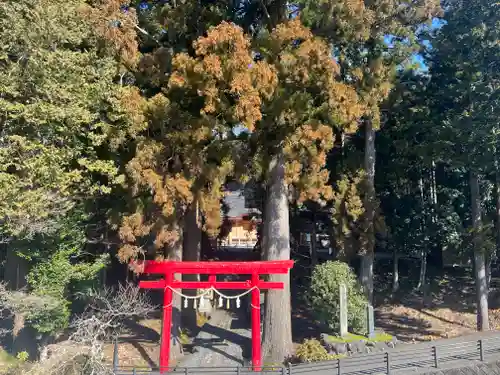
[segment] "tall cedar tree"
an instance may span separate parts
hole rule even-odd
[[[123,217],[120,229],[120,236],[124,244],[119,251],[119,257],[124,262],[141,254],[151,257],[159,257],[180,260],[199,260],[201,247],[201,232],[203,228],[210,236],[215,236],[221,226],[220,201],[223,193],[222,188],[227,176],[234,173],[233,168],[240,155],[233,148],[238,144],[226,139],[233,134],[225,134],[215,120],[199,116],[201,101],[197,92],[185,94],[170,83],[173,57],[180,52],[194,53],[193,41],[205,33],[208,27],[220,23],[232,11],[231,2],[219,1],[215,4],[179,0],[167,3],[160,1],[144,2],[115,0],[95,1],[91,18],[108,44],[112,46],[123,64],[121,72],[124,81],[141,89],[142,98],[137,97],[133,106],[143,108],[143,117],[138,116],[133,127],[117,143],[117,147],[131,151],[132,158],[126,162],[128,192],[128,214]],[[180,300],[175,300],[173,337],[176,341],[180,316]],[[189,328],[195,318],[194,309],[190,308],[183,315]],[[138,38],[129,38],[135,30]]]
[[[179,241],[183,216],[192,213],[191,207],[195,207],[195,217],[201,211],[204,227],[210,235],[216,233],[220,225],[220,201],[225,176],[232,173],[233,160],[238,155],[231,152],[231,142],[223,142],[227,135],[217,132],[216,125],[191,114],[199,112],[201,102],[197,93],[186,97],[171,83],[172,57],[176,51],[192,51],[192,40],[202,34],[207,25],[218,23],[227,12],[227,4],[207,9],[196,6],[191,2],[181,1],[170,4],[158,2],[136,4],[120,0],[100,0],[92,2],[93,8],[88,8],[89,17],[103,38],[123,64],[124,69],[122,78],[129,78],[142,90],[142,96],[130,97],[129,105],[138,110],[129,127],[118,135],[114,144],[115,148],[125,147],[133,149],[133,156],[127,163],[127,185],[131,194],[131,213],[123,218],[120,235],[126,244],[120,250],[120,258],[125,262],[143,252],[168,256],[170,252],[168,248]]]
[[[382,109],[386,113],[384,126],[377,136],[378,149],[376,182],[389,234],[388,242],[392,248],[394,257],[393,272],[393,293],[399,289],[398,255],[412,253],[421,256],[421,272],[419,284],[424,287],[427,251],[432,243],[437,242],[447,247],[452,247],[445,243],[446,232],[461,228],[445,224],[441,225],[445,230],[438,236],[437,230],[432,231],[433,225],[430,209],[433,189],[432,180],[429,176],[429,167],[436,156],[433,151],[431,135],[426,126],[431,121],[425,94],[430,77],[415,66],[410,66],[408,70],[402,71],[398,76],[398,81]],[[447,214],[448,220],[454,216]]]
[[[298,0],[298,4],[301,10],[301,18],[315,33],[324,37],[334,45],[334,53],[338,60],[342,79],[346,82],[354,84],[363,104],[367,109],[364,115],[365,156],[363,166],[364,171],[362,220],[360,220],[359,253],[362,257],[361,280],[369,301],[373,300],[373,256],[375,241],[375,221],[378,204],[375,193],[374,181],[375,173],[375,131],[380,127],[381,121],[380,105],[387,98],[394,80],[397,67],[407,60],[416,49],[416,32],[423,23],[430,20],[441,12],[439,0],[422,0],[411,2],[404,0],[327,0],[323,1],[309,0]]]
[[[304,199],[331,196],[331,189],[325,185],[329,175],[323,169],[327,152],[333,144],[332,126],[356,131],[356,119],[363,112],[354,91],[337,80],[339,70],[331,55],[331,49],[298,23],[277,27],[273,33],[260,39],[252,50],[249,40],[238,27],[223,23],[183,53],[175,55],[169,67],[169,47],[142,59],[142,72],[157,72],[156,85],[162,92],[148,100],[146,114],[149,124],[147,134],[136,133],[136,152],[128,167],[136,211],[125,218],[120,233],[127,244],[119,251],[124,260],[148,248],[153,252],[167,248],[179,237],[176,228],[179,216],[194,202],[199,202],[208,229],[216,229],[220,219],[219,200],[224,179],[231,174],[243,179],[249,175],[265,176],[270,182],[266,218],[269,225],[265,243],[267,258],[272,259],[289,259],[288,200],[288,186],[293,187],[293,198]],[[265,341],[273,357],[280,361],[291,353],[290,297],[288,289],[267,299]],[[119,0],[102,3],[114,12],[119,20]],[[235,136],[234,128],[242,126],[248,130]],[[117,37],[116,51],[125,51]]]
[[[106,264],[106,255],[96,259],[88,253],[97,253],[99,249],[88,247],[89,232],[96,222],[94,208],[110,196],[111,191],[123,183],[118,159],[107,149],[137,115],[137,107],[130,104],[130,98],[138,94],[136,89],[122,87],[114,80],[118,67],[111,45],[103,44],[99,30],[95,29],[87,16],[86,1],[75,0],[63,1],[56,0],[14,1],[0,1],[0,129],[0,229],[6,252],[5,279],[13,289],[28,285],[32,294],[51,298],[57,302],[56,306],[28,312],[24,317],[29,325],[40,333],[55,334],[67,326],[71,312],[79,309],[72,296],[83,286],[95,281]]]
[[[22,250],[15,245],[8,247],[7,279],[11,273],[18,286],[23,286],[24,277],[21,266],[24,262],[13,249],[18,250],[35,261],[50,261],[57,249],[70,248],[76,252],[83,250],[86,240],[65,242],[66,228],[85,228],[86,224],[81,218],[88,202],[94,202],[108,195],[112,189],[124,181],[113,156],[105,151],[118,131],[128,128],[136,107],[128,105],[128,98],[138,93],[133,89],[120,87],[114,81],[117,64],[109,48],[103,44],[85,14],[85,1],[71,0],[67,1],[47,0],[23,1],[1,1],[0,6],[0,122],[2,132],[0,138],[0,219],[3,242],[21,241]]]
[[[221,127],[223,134],[238,126],[243,127],[248,134],[248,158],[233,159],[241,166],[247,166],[253,176],[264,177],[268,182],[266,217],[265,253],[270,260],[290,258],[288,212],[289,199],[296,196],[298,200],[331,198],[331,187],[327,185],[328,174],[324,167],[327,153],[333,145],[333,126],[354,132],[357,127],[356,119],[364,112],[352,88],[338,81],[338,66],[332,58],[329,46],[295,20],[278,26],[270,33],[258,39],[254,46],[240,28],[225,22],[212,29],[195,43],[195,57],[182,53],[173,59],[174,71],[170,79],[170,90],[176,89],[183,98],[198,98],[202,100],[201,108],[195,108],[191,115],[210,133],[218,132]],[[264,330],[264,355],[269,359],[280,362],[292,352],[289,276],[271,276],[272,280],[285,282],[285,291],[269,292],[266,301],[266,326]],[[246,149],[236,148],[242,155]],[[223,145],[232,145],[226,139]],[[235,164],[235,173],[240,172]]]
[[[489,330],[488,311],[488,293],[485,246],[482,240],[483,232],[481,205],[480,179],[489,174],[495,174],[498,161],[498,122],[500,104],[498,98],[500,90],[500,47],[498,43],[500,36],[500,6],[485,0],[476,0],[468,2],[460,1],[452,2],[446,9],[446,22],[432,42],[433,48],[430,54],[430,68],[431,80],[428,91],[433,122],[430,130],[434,136],[434,144],[442,160],[455,166],[468,168],[470,176],[471,221],[473,240],[477,296],[477,318],[478,330]],[[464,44],[471,48],[463,48]]]

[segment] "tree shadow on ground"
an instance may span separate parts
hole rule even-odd
[[[440,334],[432,329],[430,323],[425,320],[416,318],[403,316],[388,312],[379,312],[375,312],[376,326],[380,329],[389,334],[395,336],[401,341],[428,341],[427,336],[435,336]]]
[[[428,311],[426,311],[422,309],[418,309],[419,312],[429,317],[437,319],[445,323],[457,325],[468,328],[470,328],[469,325],[462,322],[450,320],[439,316]]]
[[[152,359],[150,355],[143,346],[141,342],[137,340],[132,339],[128,339],[127,342],[131,344],[137,351],[145,362],[147,363],[149,367],[153,369],[157,369],[159,367],[158,366],[157,362]]]
[[[321,324],[314,318],[313,313],[309,310],[307,306],[296,306],[292,312],[292,334],[294,342],[301,342],[306,339],[313,338],[318,338],[320,333],[329,331],[329,328]]]
[[[420,291],[416,289],[418,281],[406,276],[401,278],[400,288],[396,293],[392,293],[392,281],[390,275],[379,276],[377,281],[380,287],[376,292],[377,297],[375,303],[377,307],[378,317],[376,321],[376,326],[382,328],[388,326],[386,331],[396,335],[403,340],[409,339],[422,340],[427,340],[440,337],[450,337],[464,334],[475,330],[474,318],[476,301],[474,280],[468,271],[459,272],[455,271],[449,272],[445,271],[441,274],[430,274],[428,284]]]
[[[130,333],[122,336],[120,340],[126,342],[128,341],[133,342],[131,341],[137,342],[141,341],[146,342],[159,342],[160,338],[160,334],[153,328],[147,327],[142,324],[137,320],[129,320],[124,323],[125,328]]]
[[[147,363],[149,367],[154,368],[158,367],[157,361],[151,358],[151,354],[147,350],[148,347],[159,345],[160,339],[160,335],[158,331],[152,328],[146,326],[139,321],[130,319],[126,321],[124,324],[127,334],[121,335],[119,341],[122,343],[130,344],[137,352],[142,359]]]
[[[250,358],[251,354],[251,339],[229,330],[206,323],[201,329],[202,331],[210,334],[216,337],[229,342],[233,344],[241,347],[242,355],[243,358]],[[213,344],[211,345],[209,344],[204,346],[215,352],[224,356],[243,365],[243,361],[231,355],[220,349]]]
[[[464,269],[446,269],[441,272],[429,272],[428,277],[428,281],[423,291],[417,290],[418,278],[418,269],[411,269],[404,272],[400,272],[400,286],[397,292],[392,292],[392,270],[385,269],[378,269],[375,279],[375,305],[401,304],[407,307],[418,309],[426,308],[427,309],[449,309],[455,312],[462,313],[474,313],[475,309],[475,282],[470,270]]]

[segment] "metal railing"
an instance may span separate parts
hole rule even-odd
[[[466,367],[475,362],[485,362],[500,358],[500,334],[476,340],[465,340],[446,344],[447,339],[433,345],[428,343],[411,345],[402,345],[396,348],[381,352],[376,352],[361,354],[329,361],[297,364],[285,366],[262,366],[257,372],[251,367],[174,367],[162,370],[171,373],[181,373],[187,375],[239,375],[253,373],[275,375],[344,375],[396,374],[404,372],[436,368],[457,367]],[[118,367],[117,352],[115,348],[114,369],[114,375],[155,375],[160,373],[158,369],[134,367]]]

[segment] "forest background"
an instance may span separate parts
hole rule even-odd
[[[4,0],[0,2],[0,216],[4,280],[14,289],[25,287],[31,295],[50,298],[53,303],[40,310],[23,311],[23,320],[44,336],[64,330],[85,303],[80,297],[103,280],[102,271],[133,259],[199,260],[204,242],[227,233],[222,202],[226,183],[233,181],[250,184],[261,205],[260,251],[263,259],[289,259],[300,230],[297,220],[305,215],[312,218],[314,230],[328,235],[337,259],[350,263],[359,258],[359,278],[368,301],[373,301],[375,253],[419,256],[421,289],[449,263],[473,266],[477,290],[477,329],[488,330],[488,288],[500,241],[499,98],[500,68],[500,4],[486,0],[416,0],[219,0],[161,0],[144,2],[115,0]],[[265,356],[279,361],[292,354],[289,277],[272,276],[287,285],[285,291],[270,292],[266,299],[263,346]],[[394,262],[392,290],[398,290],[398,262]],[[313,268],[318,261],[313,245],[309,262]]]

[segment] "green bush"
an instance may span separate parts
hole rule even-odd
[[[356,333],[362,334],[366,334],[366,311],[367,301],[358,282],[355,274],[349,266],[343,262],[333,261],[329,261],[315,267],[312,276],[308,300],[314,312],[319,320],[326,323],[333,331],[339,332],[340,326],[339,312],[340,286],[343,282],[347,289],[348,311],[348,324],[351,330]]]
[[[109,254],[90,256],[84,251],[87,241],[85,229],[85,223],[88,218],[85,213],[76,209],[66,216],[61,218],[56,230],[44,236],[35,237],[29,242],[18,242],[17,253],[31,262],[32,266],[26,278],[29,286],[29,295],[33,297],[34,302],[24,315],[27,323],[41,333],[56,334],[67,328],[71,314],[75,312],[77,305],[85,304],[85,297],[90,289],[96,284],[101,270],[105,268],[109,259]]]
[[[16,357],[19,361],[24,362],[28,361],[29,357],[29,355],[26,351],[22,351],[17,353]]]
[[[319,341],[315,339],[307,339],[301,344],[297,348],[295,355],[298,360],[303,363],[308,363],[312,362],[329,360],[330,356],[327,351]]]

